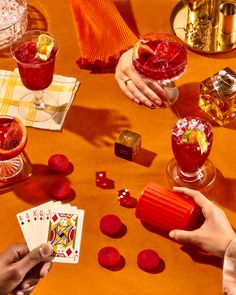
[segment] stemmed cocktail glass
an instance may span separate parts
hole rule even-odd
[[[185,45],[179,38],[174,35],[166,33],[149,33],[139,40],[137,42],[134,46],[133,55],[133,65],[135,69],[145,81],[147,85],[155,91],[155,83],[159,83],[165,91],[167,97],[162,97],[162,103],[161,107],[165,108],[174,103],[178,98],[179,93],[174,81],[184,74],[187,64],[187,50]]]
[[[46,121],[53,117],[58,112],[58,103],[57,98],[45,90],[51,84],[53,77],[55,61],[59,48],[56,39],[50,34],[46,32],[38,30],[33,30],[26,32],[12,42],[11,47],[11,53],[15,60],[16,60],[21,79],[24,86],[31,91],[22,97],[18,106],[21,116],[28,121]]]
[[[211,186],[215,180],[216,172],[214,166],[208,158],[212,146],[213,138],[213,130],[211,124],[199,118],[191,117],[184,117],[186,118],[179,119],[172,130],[172,148],[175,158],[170,161],[167,167],[167,172],[169,179],[173,185],[186,186],[195,189]]]
[[[6,182],[8,181],[17,175],[22,171],[24,163],[20,154],[24,150],[27,140],[27,133],[26,128],[21,120],[18,118],[5,115],[0,115],[0,182]]]

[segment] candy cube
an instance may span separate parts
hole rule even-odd
[[[115,155],[117,156],[131,161],[134,160],[134,159],[138,153],[141,147],[141,136],[138,134],[129,130],[123,130],[117,139],[115,143]]]
[[[236,118],[236,73],[227,67],[201,82],[200,87],[200,95],[199,106],[215,121],[221,126],[226,124],[230,122]]]
[[[118,190],[117,194],[119,202],[120,202],[120,205],[128,208],[134,208],[136,205],[136,199],[131,196],[128,189],[127,188],[125,189]]]
[[[107,184],[108,180],[107,182],[106,172],[104,171],[97,171],[96,174],[96,186],[100,187],[104,187],[108,185]]]
[[[113,189],[114,187],[114,181],[111,179],[107,178],[106,173],[106,171],[97,171],[96,174],[96,186],[97,186],[104,189]]]

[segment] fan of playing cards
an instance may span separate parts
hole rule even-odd
[[[51,256],[53,257],[52,262],[74,263],[78,263],[79,259],[80,246],[82,231],[84,212],[76,207],[69,204],[63,204],[60,202],[51,201],[17,214],[17,218],[29,249],[29,251],[43,243],[48,243],[51,245],[53,252]]]

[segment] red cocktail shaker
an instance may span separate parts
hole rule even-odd
[[[137,204],[136,211],[136,217],[140,219],[144,223],[148,224],[160,229],[168,231],[175,229],[189,230],[193,228],[197,218],[201,211],[198,205],[194,201],[194,200],[182,194],[177,193],[164,188],[153,182],[150,182],[145,188]]]

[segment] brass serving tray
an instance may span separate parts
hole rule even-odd
[[[199,25],[196,25],[193,31],[193,27],[190,27],[189,22],[189,11],[188,6],[183,3],[184,2],[179,2],[174,8],[170,16],[170,22],[173,32],[187,45],[189,49],[199,53],[213,54],[225,52],[232,50],[236,48],[236,33],[226,34],[222,33],[218,28],[218,24],[209,28],[207,23],[203,24],[202,28],[201,30]]]

